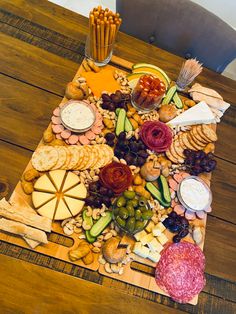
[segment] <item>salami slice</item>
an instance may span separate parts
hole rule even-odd
[[[180,242],[182,243],[171,244],[164,249],[161,253],[161,257],[158,264],[157,264],[155,276],[157,284],[172,297],[172,299],[180,303],[187,303],[202,290],[205,284],[204,272],[205,264],[205,258],[203,253],[200,248],[196,245],[188,242]]]

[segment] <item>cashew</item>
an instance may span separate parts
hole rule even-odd
[[[111,232],[108,232],[104,237],[104,239],[105,241],[109,239],[113,236]]]
[[[100,255],[98,259],[98,262],[103,265],[107,264],[106,263],[106,260],[104,259],[102,255]]]
[[[73,228],[72,230],[70,229],[66,226],[64,226],[63,230],[64,234],[68,235],[72,235],[74,231],[73,232]]]
[[[114,264],[111,264],[110,267],[112,272],[115,273],[119,273],[120,267],[119,269],[118,265]]]
[[[101,248],[102,245],[101,242],[96,241],[96,242],[93,243],[93,246],[99,248]]]
[[[93,247],[92,250],[94,253],[100,253],[100,248],[96,247]]]
[[[109,263],[106,263],[104,267],[106,272],[108,273],[112,273],[111,267]]]

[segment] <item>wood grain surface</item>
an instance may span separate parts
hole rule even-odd
[[[3,291],[5,297],[1,304],[4,313],[32,313],[31,308],[26,303],[31,301],[39,313],[52,313],[54,294],[62,298],[56,312],[71,313],[78,309],[79,313],[93,313],[96,301],[96,312],[105,313],[108,307],[110,313],[116,313],[116,309],[121,313],[147,313],[154,310],[166,313],[181,311],[192,313],[235,313],[236,277],[235,265],[236,255],[235,241],[236,231],[235,224],[236,220],[235,209],[236,198],[235,193],[236,181],[235,177],[236,157],[236,146],[234,138],[236,123],[236,82],[206,69],[197,81],[216,90],[232,105],[217,129],[219,139],[216,146],[218,166],[213,175],[212,183],[213,197],[213,212],[208,216],[205,251],[207,262],[206,272],[207,284],[200,296],[197,307],[178,304],[163,296],[104,277],[94,272],[24,249],[2,242],[0,244],[0,253],[17,258],[16,259],[0,255],[2,282],[10,281],[11,269],[15,269],[15,278],[8,290]],[[64,92],[65,84],[72,79],[83,57],[85,39],[87,32],[87,19],[79,15],[46,1],[27,0],[0,0],[0,28],[1,32],[0,65],[1,107],[0,124],[0,178],[8,179],[12,191],[19,179],[50,118],[51,111],[58,103]],[[183,59],[167,52],[120,33],[115,51],[121,57],[133,62],[148,61],[160,66],[175,80]],[[50,295],[38,295],[37,284],[42,287],[40,282],[41,277],[50,283]],[[64,290],[71,288],[65,298],[61,295],[60,284]],[[23,302],[17,303],[13,297],[16,290]],[[76,290],[85,289],[81,293],[84,302],[80,303]],[[121,303],[117,308],[112,305],[116,302]],[[85,282],[73,277],[84,278]],[[47,267],[53,269],[58,272],[49,271]],[[71,276],[66,276],[59,273],[60,271]],[[96,300],[91,298],[95,294]],[[35,287],[34,293],[30,292]]]

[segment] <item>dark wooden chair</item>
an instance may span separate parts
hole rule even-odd
[[[121,31],[173,53],[188,59],[189,58],[195,57],[207,67],[219,73],[221,73],[230,62],[236,58],[236,31],[215,15],[198,5],[188,0],[117,0],[117,12],[120,13],[123,20],[121,27]]]

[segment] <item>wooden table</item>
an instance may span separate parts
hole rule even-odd
[[[236,269],[235,265],[236,255],[236,216],[235,212],[236,196],[235,190],[236,184],[236,146],[235,142],[236,120],[236,82],[205,69],[197,81],[206,86],[214,88],[232,105],[225,115],[218,129],[219,140],[216,151],[218,166],[213,175],[212,186],[214,200],[213,211],[208,218],[205,251],[207,262],[206,270],[207,284],[200,296],[198,305],[194,307],[190,305],[180,305],[163,296],[104,277],[95,273],[53,258],[48,258],[38,253],[0,242],[0,274],[1,278],[0,301],[2,313],[147,313],[154,311],[164,313],[188,312],[193,313],[236,313]],[[84,45],[88,27],[86,18],[43,0],[0,0],[1,43],[0,56],[1,111],[0,120],[0,181],[7,179],[12,191],[28,161],[50,119],[52,109],[60,102],[66,83],[72,79],[84,55]],[[179,57],[144,43],[120,32],[115,49],[115,54],[131,62],[146,62],[153,63],[163,68],[172,79],[176,78],[183,60]]]

